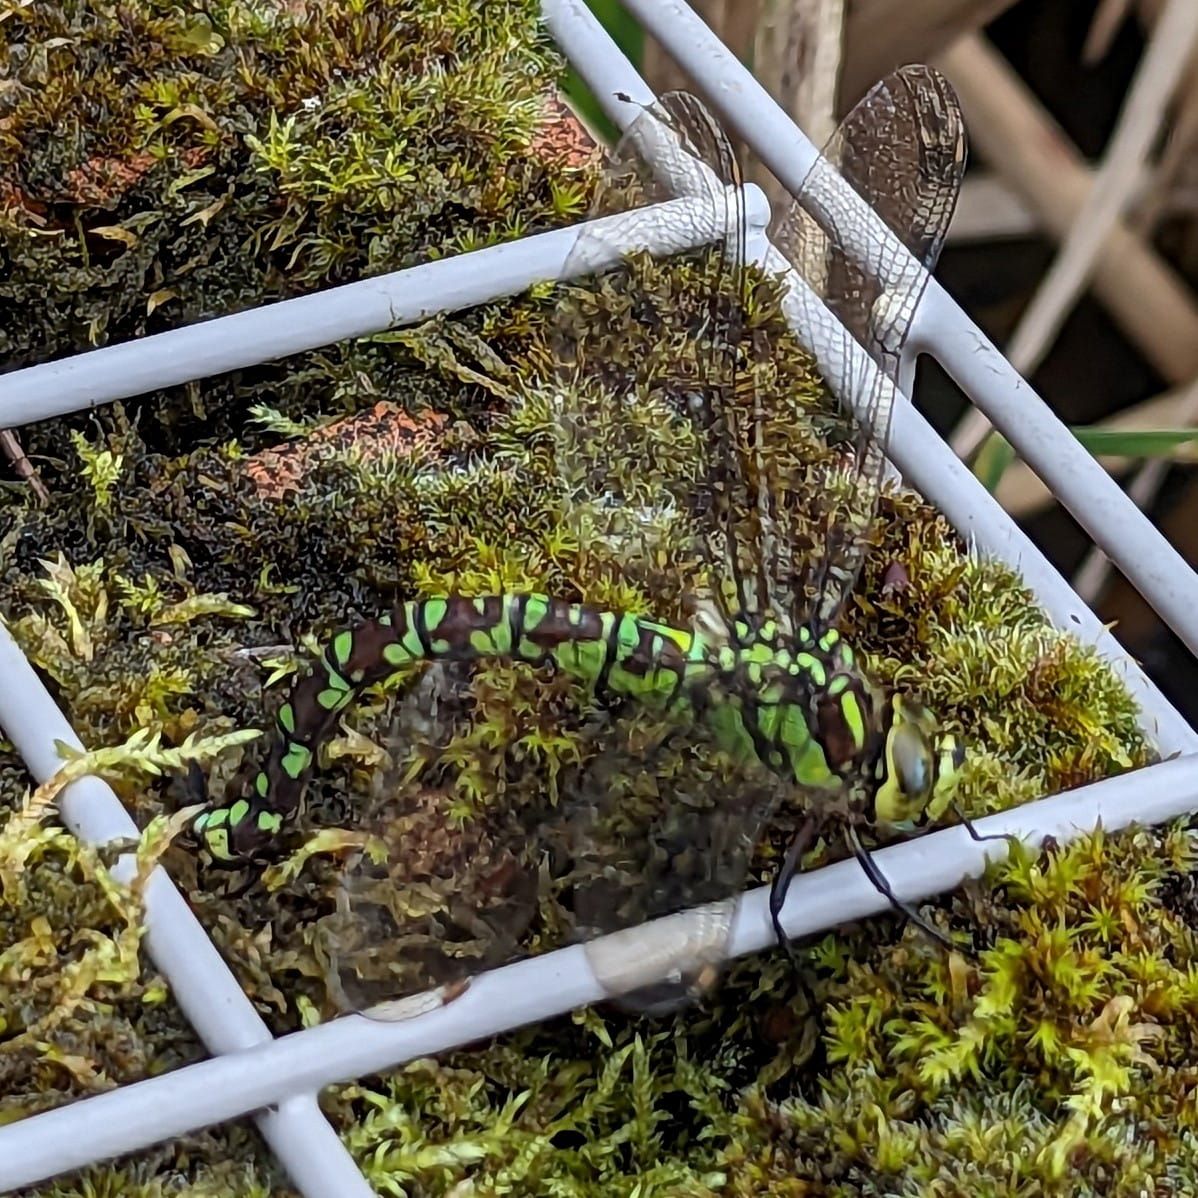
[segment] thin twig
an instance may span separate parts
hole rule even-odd
[[[849,6],[846,39],[847,55],[841,75],[841,111],[845,110],[859,99],[882,77],[901,64],[930,61],[962,36],[980,29],[1014,4],[1014,0],[854,0]]]
[[[1037,232],[1039,225],[1034,215],[1023,201],[997,175],[980,174],[964,179],[948,236],[950,242],[956,244],[991,241],[1004,238],[1026,237]]]
[[[1139,232],[1155,229],[1161,220],[1169,214],[1175,191],[1185,189],[1187,172],[1193,172],[1194,163],[1198,157],[1198,55],[1187,72],[1187,82],[1180,98],[1175,106],[1175,119],[1157,165],[1151,191],[1136,211],[1135,226]]]
[[[17,476],[27,483],[40,503],[48,505],[50,497],[35,468],[25,453],[15,432],[10,429],[0,429],[0,443]]]
[[[844,0],[763,0],[751,44],[755,73],[762,84],[815,144],[822,146],[835,129],[844,22]],[[791,198],[766,169],[755,163],[750,173],[752,180],[763,187],[774,210],[784,210]]]
[[[807,23],[811,41],[810,70],[803,82],[803,115],[809,137],[818,145],[823,145],[836,129],[839,80],[843,59],[845,8],[845,0],[803,0],[795,8],[808,14]]]
[[[1117,32],[1126,19],[1130,11],[1132,0],[1102,0],[1092,20],[1083,46],[1081,58],[1084,66],[1093,66],[1106,56]]]

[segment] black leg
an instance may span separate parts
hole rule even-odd
[[[952,807],[960,822],[966,829],[972,839],[976,842],[981,842],[1002,840],[1012,844],[1019,841],[1019,837],[1012,834],[980,834],[972,822],[959,805],[954,801]]]
[[[790,883],[797,872],[801,859],[811,846],[815,835],[816,825],[814,817],[808,815],[792,840],[782,864],[773,878],[769,899],[769,912],[778,943],[787,953],[793,964],[795,960],[792,946],[781,925],[780,915]]]
[[[870,882],[888,901],[894,909],[900,912],[935,941],[951,951],[961,952],[961,948],[927,921],[912,907],[896,896],[867,849],[860,839],[855,828],[850,825],[847,830],[850,847]]]

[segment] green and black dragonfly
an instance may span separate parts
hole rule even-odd
[[[197,816],[193,829],[214,859],[237,862],[276,854],[284,828],[298,812],[321,745],[363,688],[427,662],[453,676],[467,663],[524,662],[579,681],[591,697],[607,740],[537,823],[542,856],[571,860],[573,933],[586,940],[682,909],[701,910],[677,955],[672,988],[693,993],[715,979],[754,843],[770,814],[796,786],[808,797],[809,815],[776,873],[771,902],[775,928],[788,883],[817,833],[834,820],[874,884],[898,907],[860,832],[911,828],[944,815],[951,802],[963,747],[915,697],[883,691],[835,626],[873,539],[900,354],[923,288],[942,246],[964,171],[964,127],[952,88],[930,67],[905,67],[878,84],[845,119],[794,202],[769,228],[770,256],[753,253],[740,171],[729,139],[697,98],[676,92],[639,111],[606,171],[595,215],[672,198],[683,170],[693,205],[669,207],[671,221],[699,211],[725,234],[689,271],[688,326],[700,368],[676,377],[669,345],[647,362],[604,353],[604,310],[574,292],[559,321],[551,383],[566,522],[611,568],[648,581],[681,562],[687,571],[664,620],[539,593],[452,594],[400,602],[387,614],[338,631],[277,712],[277,736],[264,762],[246,766],[228,797]],[[754,315],[766,296],[805,285],[837,319],[837,393],[822,413],[768,382],[760,324]],[[402,919],[384,893],[395,874],[365,852],[347,869],[345,908],[358,921],[356,947],[377,963],[402,939]],[[565,274],[584,277],[619,259],[619,222],[584,225]],[[906,249],[879,240],[861,260],[861,214],[827,183],[834,167]],[[509,856],[480,843],[474,851],[494,854],[493,885],[514,905]],[[348,1005],[361,1008],[379,996],[342,963]],[[400,718],[399,735],[436,742],[425,703],[422,716]],[[618,963],[591,958],[610,993],[629,988]],[[642,158],[646,143],[671,146],[673,169],[652,168]],[[652,323],[658,299],[636,317]]]

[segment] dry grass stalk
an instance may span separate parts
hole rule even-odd
[[[1076,150],[1000,55],[980,38],[967,35],[941,57],[940,63],[960,93],[974,146],[1026,201],[1046,230],[1064,239],[1084,205],[1094,179]],[[1198,373],[1198,306],[1188,288],[1175,272],[1121,221],[1114,222],[1103,245],[1104,251],[1094,265],[1094,291],[1147,360],[1170,382],[1187,381]],[[954,447],[962,453],[971,442],[955,438]]]

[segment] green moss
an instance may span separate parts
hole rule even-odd
[[[143,728],[168,743],[264,725],[279,680],[332,628],[406,595],[533,588],[673,620],[711,583],[685,501],[711,447],[686,414],[719,369],[701,335],[712,314],[702,258],[663,267],[642,260],[563,299],[546,291],[154,400],[35,430],[54,501],[45,509],[0,492],[0,611],[88,744],[115,744]],[[776,952],[736,964],[711,1003],[655,1024],[594,1010],[329,1092],[325,1104],[380,1192],[695,1195],[1129,1193],[1192,1176],[1192,833],[1180,828],[1103,837],[1012,864],[936,903],[935,919],[973,938],[981,964],[949,957],[888,915],[806,945],[799,977]],[[459,7],[408,3],[379,16],[354,4],[301,12],[227,4],[188,10],[31,5],[0,28],[27,84],[53,54],[62,84],[20,92],[0,150],[57,235],[34,239],[24,203],[6,212],[10,357],[19,361],[376,271],[559,218],[574,207],[578,182],[519,153],[551,64],[531,35],[533,4],[499,5],[495,22],[468,21]],[[373,897],[406,948],[387,984],[412,989],[569,938],[571,914],[541,837],[627,714],[601,721],[571,681],[500,662],[392,679],[346,715],[287,845],[309,847],[240,895],[180,844],[166,862],[259,1008],[280,1032],[332,1013],[336,1002],[338,854],[382,811],[401,854]],[[912,495],[886,496],[876,544],[841,624],[883,679],[917,690],[971,745],[960,798],[977,815],[1148,761],[1132,701],[1094,654],[1052,629],[1008,570],[966,557],[941,519]],[[200,1051],[152,975],[89,976],[68,1016],[34,1044],[20,1035],[48,1011],[73,961],[128,940],[131,916],[71,838],[47,822],[23,844],[17,888],[0,900],[11,969],[0,977],[0,1054],[7,1052],[9,1118],[194,1058]],[[802,398],[801,418],[768,431],[793,484],[784,517],[798,534],[820,523],[843,427],[765,287],[750,296],[751,370],[760,388]],[[232,1171],[247,1133],[234,1129],[145,1154],[131,1168],[88,1171],[96,1192],[169,1193],[182,1158],[196,1187],[247,1194],[279,1184],[274,1175]],[[282,497],[255,483],[254,469],[299,450],[301,436],[388,399],[431,434],[417,451],[380,453],[333,434],[304,445],[305,465]],[[142,826],[193,799],[179,777],[115,784]],[[77,195],[81,163],[152,159],[123,190]],[[84,88],[96,115],[52,145],[38,132],[67,110],[66,87]],[[434,761],[413,753],[412,727],[429,700],[447,716]],[[751,866],[763,878],[800,813],[784,807]],[[28,782],[9,753],[0,759],[0,802],[18,809]],[[209,786],[221,794],[238,763],[231,752],[210,768]],[[669,793],[701,794],[695,775],[677,772]],[[563,357],[590,366],[581,383],[554,368]],[[613,420],[609,393],[639,395]],[[651,801],[631,780],[629,805]]]
[[[963,734],[971,745],[971,760],[963,781],[962,802],[975,814],[1070,788],[1149,762],[1152,753],[1137,723],[1138,709],[1124,688],[1098,655],[1049,623],[1013,572],[996,562],[963,555],[947,523],[910,495],[896,495],[884,504],[885,538],[869,562],[845,628],[868,653],[875,672],[883,679],[918,689],[946,723]],[[904,585],[887,587],[887,573],[897,565],[905,577]]]
[[[1109,1106],[1114,1093],[1063,1050],[1053,1072],[1026,1048],[1042,1021],[1030,999],[1042,971],[1063,976],[1073,1008],[1054,1009],[1060,1029],[1099,1019],[1118,994],[1101,969],[1074,979],[1055,960],[1073,910],[1027,925],[1043,899],[1011,871],[994,891],[978,888],[943,901],[944,917],[985,949],[979,971],[884,919],[811,948],[800,988],[776,953],[739,965],[709,1008],[649,1028],[622,1016],[580,1016],[338,1092],[328,1100],[379,1189],[444,1194],[466,1176],[548,1192],[689,1193],[917,1192],[927,1178],[961,1168],[970,1126],[1005,1096],[997,1134],[1011,1138],[1024,1115],[1045,1153],[1080,1126],[1083,1139],[1106,1124],[1092,1112],[1075,1126],[1071,1097]],[[469,390],[464,361],[511,389],[506,403],[449,428],[433,457],[373,456],[331,440],[286,500],[269,499],[245,484],[243,452],[229,446],[163,460],[119,416],[102,442],[79,443],[78,479],[49,512],[14,511],[5,600],[18,638],[60,688],[86,738],[111,741],[148,722],[173,737],[263,723],[260,680],[272,664],[241,652],[246,642],[272,645],[286,628],[323,632],[349,608],[378,610],[392,584],[414,593],[539,588],[675,618],[702,575],[685,534],[666,538],[664,557],[616,560],[578,525],[576,471],[624,486],[631,501],[669,486],[700,446],[673,417],[669,385],[617,428],[604,426],[602,391],[582,386],[564,400],[595,433],[561,468],[560,392],[528,382],[545,358],[543,300],[515,305],[507,325],[498,308],[424,330],[425,341],[453,349],[437,366]],[[408,934],[408,957],[388,985],[415,990],[449,975],[562,943],[570,920],[552,901],[495,887],[496,872],[589,753],[586,702],[574,685],[524,667],[491,662],[459,680],[470,702],[440,754],[435,786],[409,775],[411,702],[393,702],[413,681],[397,680],[350,713],[331,749],[295,843],[321,826],[358,827],[370,805],[407,795],[397,824],[405,877],[387,877],[379,902]],[[843,623],[884,678],[916,686],[972,744],[962,797],[971,811],[1003,806],[1147,760],[1130,701],[1093,655],[1051,629],[1006,570],[962,557],[938,516],[905,494],[886,499],[883,533]],[[302,1011],[330,1011],[329,938],[342,932],[331,912],[336,865],[320,853],[236,898],[180,848],[168,863],[251,995],[280,1029],[297,1026]],[[585,351],[601,361],[612,345],[631,371],[662,338],[690,387],[685,312],[675,330],[639,320],[622,302]],[[802,389],[816,418],[823,403],[806,361],[759,302],[778,357],[768,384]],[[688,268],[638,264],[634,281],[667,313]],[[69,523],[87,529],[88,565],[36,564]],[[451,961],[419,949],[447,909],[471,929]],[[528,331],[505,371],[473,339],[512,326]],[[143,820],[183,797],[171,785],[127,795]],[[762,877],[796,813],[783,811],[754,868]],[[986,1014],[990,994],[1028,1004],[1014,1021]],[[1118,1036],[1137,1024],[1117,1002],[1108,1020]],[[217,792],[233,770],[231,760],[212,771]],[[1022,1093],[1020,1059],[1041,1087]],[[884,586],[897,561],[905,585]]]
[[[0,57],[7,80],[0,131],[5,183],[0,195],[0,353],[9,369],[501,240],[575,216],[583,187],[534,147],[558,65],[530,0],[492,5],[481,23],[472,5],[199,3],[184,7],[134,2],[17,5],[0,26]],[[430,383],[418,352],[362,342],[21,432],[53,497],[45,510],[6,490],[0,497],[0,611],[88,744],[111,744],[144,727],[177,744],[198,728],[212,732],[252,726],[261,712],[260,669],[248,646],[287,638],[293,619],[325,627],[347,606],[378,604],[370,569],[389,555],[354,559],[345,590],[308,556],[343,542],[331,513],[296,531],[291,503],[262,500],[243,474],[248,455],[277,441],[279,425],[244,421],[252,400],[274,409],[294,431],[373,404],[379,392],[409,396],[414,410]],[[0,983],[0,1049],[6,1081],[3,1117],[12,1118],[193,1060],[202,1052],[155,976],[113,956],[138,924],[103,886],[100,864],[51,822],[0,864],[19,886],[0,901],[5,967]],[[251,1134],[234,1127],[147,1152],[128,1168],[96,1167],[39,1193],[287,1192],[271,1169],[227,1164],[249,1157]],[[192,798],[178,779],[155,787],[116,778],[116,788],[141,823]],[[0,808],[17,811],[29,783],[7,745],[0,761]],[[287,1006],[271,975],[295,945],[289,941],[250,988],[264,1005]],[[353,497],[369,493],[362,471],[340,461],[324,469]],[[254,974],[252,933],[231,921],[225,940],[245,945],[243,968]],[[364,535],[393,521],[382,497],[359,520]],[[280,547],[279,564],[266,566],[271,539]],[[466,411],[478,408],[478,395],[456,399]],[[298,589],[279,566],[308,578]]]
[[[113,883],[100,856],[52,825],[26,831],[18,846],[10,840],[11,819],[0,834],[0,875],[4,876],[0,904],[0,1069],[4,1081],[0,1123],[7,1123],[199,1060],[204,1054],[157,974],[138,963],[142,913],[139,896]],[[42,1195],[136,1195],[142,1198],[181,1193],[192,1180],[213,1186],[212,1192],[282,1194],[274,1166],[259,1152],[253,1132],[235,1127],[223,1131],[200,1133],[147,1153],[122,1167],[96,1166],[36,1190]],[[9,745],[0,746],[0,804],[9,809],[21,805],[24,775]]]
[[[1152,1178],[1192,1176],[1195,1162],[1188,1078],[1194,1062],[1194,957],[1188,898],[1195,851],[1194,832],[1181,824],[1167,829],[1131,831],[1113,838],[1100,833],[1036,858],[1021,854],[997,872],[996,889],[968,906],[987,944],[980,969],[950,968],[942,960],[894,948],[859,971],[833,968],[820,979],[829,1016],[823,1049],[837,1070],[813,1092],[781,1106],[797,1154],[809,1153],[833,1193],[958,1193],[966,1183],[983,1193],[1135,1194]]]
[[[1043,1082],[1028,1098],[1013,1065],[1043,1022],[1026,991],[1059,951],[1050,933],[1019,924],[1039,911],[1037,894],[1022,909],[1013,873],[1005,890],[946,899],[946,918],[987,946],[982,969],[948,962],[915,933],[830,936],[812,951],[800,991],[776,954],[739,966],[709,1009],[648,1029],[620,1016],[587,1016],[507,1037],[500,1045],[362,1084],[329,1098],[353,1147],[379,1187],[407,1193],[446,1193],[467,1175],[541,1191],[572,1185],[578,1193],[914,1192],[931,1175],[963,1170],[970,1127],[1014,1141],[1023,1118],[1045,1153],[1065,1135],[1075,1093],[1109,1106],[1112,1092],[1091,1082],[1083,1066],[1062,1051],[1055,1072],[1033,1056],[1026,1069]],[[332,444],[285,502],[266,500],[244,485],[237,451],[206,450],[165,463],[119,422],[104,441],[81,449],[79,481],[48,513],[25,511],[15,520],[5,602],[21,642],[62,690],[71,715],[89,739],[112,741],[147,721],[174,736],[262,723],[261,673],[269,666],[240,652],[245,640],[270,645],[288,627],[329,628],[348,605],[375,610],[388,600],[369,572],[389,563],[389,580],[428,593],[452,585],[470,592],[534,586],[672,616],[685,598],[687,562],[676,555],[637,570],[617,569],[558,515],[567,481],[551,451],[557,444],[549,392],[526,385],[479,424],[452,429],[435,459],[372,458]],[[1057,778],[1083,780],[1146,759],[1132,707],[1106,669],[1049,626],[999,567],[962,559],[933,512],[897,495],[887,502],[886,533],[863,578],[844,625],[887,678],[918,684],[974,748],[964,797],[972,810],[1005,805],[1049,790]],[[452,771],[449,791],[418,788],[400,826],[406,863],[425,879],[422,890],[389,890],[391,910],[418,940],[429,914],[454,901],[487,919],[484,903],[496,863],[544,791],[576,767],[585,705],[569,682],[524,667],[488,664],[468,680],[473,716],[459,726],[440,763]],[[195,858],[172,851],[170,865],[251,994],[280,1028],[295,1026],[305,1005],[328,1011],[325,967],[333,862],[318,854],[270,891],[222,894],[218,879],[196,873]],[[392,787],[407,717],[383,692],[352,713],[321,776],[305,824],[355,826],[344,796],[368,805]],[[543,949],[561,941],[569,927],[546,905],[526,908],[522,930],[496,917],[458,964],[494,964],[518,948]],[[651,488],[654,470],[675,475],[686,444],[674,443],[665,393],[620,433],[645,472],[626,481]],[[1120,993],[1104,976],[1067,981],[1075,1007],[1055,1010],[1060,1028],[1093,1022]],[[89,565],[35,565],[70,521],[88,529]],[[121,462],[115,505],[98,488],[89,461]],[[989,993],[1028,1003],[1020,1020],[995,1020],[982,1001]],[[143,820],[173,800],[166,790],[128,795]],[[779,341],[782,369],[809,378],[803,357]],[[411,989],[431,981],[429,958],[410,956]],[[907,585],[886,591],[887,571],[902,562]],[[520,745],[522,771],[504,768],[505,746]],[[583,459],[589,471],[613,456],[615,443]],[[492,780],[502,768],[510,782],[497,806]],[[629,363],[639,361],[635,326],[625,333]],[[218,768],[212,780],[218,790],[234,764]],[[871,1189],[873,1175],[886,1175],[891,1190]],[[1106,1122],[1089,1115],[1082,1139]],[[253,617],[229,603],[253,598]],[[164,623],[164,614],[188,612],[189,620]],[[769,865],[771,844],[763,846],[759,872]],[[640,285],[658,286],[647,264]]]
[[[408,1194],[448,1194],[463,1178],[522,1191],[597,1194],[842,1195],[994,1194],[1129,1195],[1195,1174],[1194,1081],[1193,831],[1179,826],[1092,837],[1035,858],[1024,854],[994,874],[993,888],[944,900],[986,946],[979,968],[945,956],[910,932],[891,936],[875,921],[866,934],[828,935],[810,950],[798,986],[776,955],[739,963],[709,1008],[652,1025],[588,1011],[437,1062],[417,1061],[387,1079],[339,1089],[330,1109],[352,1121],[349,1143],[378,1187]]]

